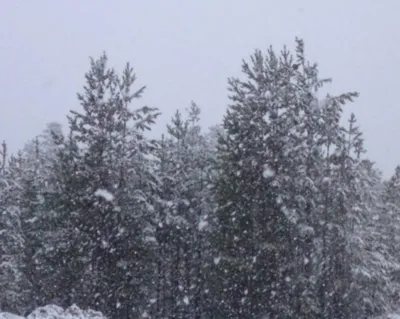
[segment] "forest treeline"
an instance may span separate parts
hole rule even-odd
[[[121,73],[107,66],[107,55],[91,60],[82,92],[78,94],[79,110],[69,112],[67,128],[53,122],[17,154],[9,154],[6,143],[2,144],[0,162],[0,310],[24,314],[42,305],[55,304],[66,308],[73,304],[101,311],[110,318],[169,318],[184,319],[221,318],[338,319],[365,318],[392,310],[399,301],[400,167],[388,181],[365,153],[362,134],[353,115],[344,120],[342,109],[359,95],[355,92],[318,97],[318,92],[330,79],[319,78],[317,65],[306,60],[303,41],[296,38],[294,51],[257,50],[242,65],[242,77],[228,79],[230,103],[221,124],[204,131],[200,125],[201,109],[193,101],[185,112],[176,112],[162,137],[151,139],[148,133],[156,124],[160,112],[156,108],[140,106],[140,99],[146,88],[137,86],[134,70],[128,63]]]

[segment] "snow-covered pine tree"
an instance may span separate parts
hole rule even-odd
[[[2,143],[0,169],[0,310],[20,314],[24,314],[30,301],[31,294],[29,282],[24,273],[24,251],[25,243],[23,231],[21,225],[20,195],[21,191],[20,183],[22,176],[22,158],[20,153],[17,157],[12,156],[8,159],[6,143]]]
[[[21,224],[23,231],[25,240],[24,261],[24,272],[31,285],[32,302],[27,306],[32,310],[38,306],[54,301],[51,296],[53,296],[57,290],[61,289],[58,281],[50,281],[60,269],[52,266],[57,259],[52,255],[57,249],[57,243],[62,241],[56,226],[59,221],[52,210],[51,203],[51,198],[56,190],[58,183],[55,178],[52,169],[56,155],[56,146],[53,140],[53,135],[61,136],[61,126],[56,123],[49,123],[41,135],[25,145],[22,153],[23,159],[23,172],[20,184],[21,188]]]
[[[223,317],[240,318],[251,318],[267,314],[273,318],[282,313],[290,314],[289,303],[293,260],[292,256],[296,214],[293,210],[288,185],[288,173],[293,167],[288,153],[297,139],[288,133],[296,130],[296,122],[292,121],[291,100],[294,86],[290,81],[294,79],[293,59],[289,52],[285,49],[279,58],[271,47],[265,55],[259,50],[251,57],[251,66],[244,61],[242,69],[248,80],[229,79],[232,103],[224,119],[224,132],[219,139],[217,163],[220,163],[216,185],[217,221],[217,235],[214,241],[217,253],[215,257],[218,280],[214,288],[216,304],[215,308]]]
[[[157,232],[156,236],[159,247],[159,276],[157,302],[158,314],[160,318],[171,315],[177,318],[200,318],[204,310],[205,272],[206,264],[204,256],[208,253],[206,243],[206,234],[208,226],[208,216],[210,212],[210,196],[208,187],[210,167],[209,163],[210,153],[205,137],[201,131],[199,123],[200,108],[193,102],[188,112],[187,118],[183,119],[181,113],[177,111],[168,127],[168,134],[162,140],[159,154],[160,162],[159,175],[162,182],[160,197],[162,205],[159,212]]]
[[[385,287],[389,292],[390,297],[388,303],[388,305],[396,307],[399,299],[400,271],[399,266],[400,262],[399,245],[400,239],[399,235],[400,231],[400,166],[397,166],[393,175],[389,180],[383,183],[381,197],[382,208],[381,213],[374,218],[379,221],[378,225],[381,227],[380,238],[380,242],[384,247],[385,251],[380,250],[381,255],[386,252],[385,256],[389,255],[394,263],[390,264],[387,263],[385,268],[390,267]],[[382,300],[382,302],[386,302],[386,300]]]
[[[322,261],[317,254],[326,236],[319,226],[322,215],[320,181],[324,180],[324,157],[331,144],[337,145],[343,133],[338,123],[341,113],[341,105],[355,97],[357,93],[349,93],[334,97],[328,96],[322,108],[315,97],[319,89],[327,80],[319,80],[317,66],[305,61],[303,40],[296,39],[296,58],[285,48],[278,57],[271,47],[265,55],[258,50],[252,57],[250,65],[245,62],[242,68],[248,80],[230,79],[231,104],[224,119],[224,135],[220,138],[218,149],[219,174],[216,184],[217,220],[218,231],[214,241],[217,253],[217,278],[214,291],[217,311],[232,318],[249,318],[267,314],[272,318],[292,317],[305,318],[319,318],[325,306],[318,303],[318,294],[322,292],[322,302],[326,299],[325,291],[318,292],[318,263]]]
[[[395,292],[399,290],[398,283],[392,276],[399,268],[399,263],[390,250],[391,241],[388,237],[390,227],[394,226],[390,220],[387,208],[390,204],[383,201],[383,187],[381,174],[376,168],[373,162],[363,158],[357,164],[355,174],[355,193],[359,195],[353,207],[350,234],[348,246],[350,251],[353,278],[351,294],[354,310],[358,317],[365,316],[369,317],[393,311]]]
[[[146,286],[151,275],[146,266],[147,250],[143,235],[147,225],[147,215],[153,213],[151,203],[154,183],[151,166],[151,154],[154,144],[145,135],[159,113],[154,108],[144,107],[133,110],[129,107],[132,101],[141,97],[144,87],[132,92],[136,77],[128,63],[121,76],[107,66],[107,58],[104,53],[98,60],[91,59],[90,70],[85,74],[86,82],[83,93],[78,95],[83,111],[72,111],[68,117],[70,131],[69,138],[60,141],[58,172],[63,183],[59,197],[59,209],[64,211],[69,231],[79,244],[67,253],[72,272],[75,264],[83,266],[75,278],[85,292],[80,293],[76,284],[69,301],[98,309],[112,317],[120,317],[135,318],[144,311],[146,297]],[[89,286],[84,290],[82,283]]]
[[[351,260],[347,247],[349,238],[348,227],[351,218],[352,198],[359,195],[353,193],[354,190],[352,186],[354,174],[353,166],[354,158],[350,155],[354,149],[347,141],[346,129],[340,123],[342,112],[342,107],[348,102],[352,102],[358,93],[348,93],[337,96],[328,96],[323,100],[320,122],[324,124],[320,126],[321,145],[324,152],[321,162],[323,170],[317,185],[321,192],[317,213],[319,218],[317,254],[316,263],[318,267],[316,272],[318,296],[318,305],[321,316],[344,318],[351,318],[352,312],[352,307],[350,295],[352,280],[351,271]]]
[[[43,301],[43,297],[41,283],[41,276],[37,271],[38,267],[37,263],[36,254],[39,251],[43,238],[40,233],[42,226],[39,221],[44,203],[44,199],[42,195],[42,191],[45,187],[43,178],[44,176],[41,170],[42,166],[40,160],[40,148],[39,141],[36,137],[28,146],[23,155],[23,170],[20,182],[21,191],[20,196],[21,226],[25,240],[23,262],[24,273],[31,284],[31,296],[35,298],[29,306],[31,312],[34,308]]]
[[[340,155],[341,169],[338,175],[342,177],[342,182],[338,191],[344,200],[341,204],[341,209],[345,208],[345,215],[341,217],[341,222],[333,226],[340,229],[341,239],[346,241],[346,252],[342,252],[341,268],[345,266],[346,272],[339,271],[336,265],[332,276],[336,282],[346,282],[335,287],[345,287],[344,291],[331,292],[332,296],[338,295],[333,308],[337,310],[335,316],[343,318],[357,318],[385,313],[392,310],[394,293],[398,288],[398,283],[391,278],[392,274],[399,269],[399,264],[390,251],[389,243],[396,242],[396,238],[388,239],[389,228],[399,226],[395,219],[391,220],[388,213],[389,201],[381,201],[384,195],[381,178],[381,174],[368,159],[363,158],[364,149],[362,135],[357,125],[354,113],[349,120],[349,128],[345,131],[344,148]],[[337,246],[336,238],[332,238],[332,245]]]
[[[35,256],[37,263],[37,270],[40,274],[44,304],[54,303],[66,308],[77,300],[82,307],[88,307],[93,298],[89,296],[92,288],[95,275],[88,266],[91,256],[88,247],[89,237],[79,228],[74,226],[74,207],[80,207],[77,193],[84,185],[79,184],[77,177],[78,170],[77,161],[79,150],[77,142],[72,136],[71,131],[67,137],[55,132],[51,133],[51,138],[54,145],[54,151],[49,170],[50,184],[43,192],[46,210],[42,211],[37,221],[41,238],[41,245]]]

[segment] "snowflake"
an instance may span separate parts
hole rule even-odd
[[[200,230],[200,231],[204,229],[206,226],[207,228],[208,222],[205,220],[201,220],[198,225],[198,230]]]
[[[188,296],[185,296],[183,299],[183,301],[185,305],[189,305],[189,300]]]
[[[114,199],[114,195],[112,194],[108,191],[104,189],[98,189],[94,194],[95,196],[104,198],[107,201],[112,201]]]
[[[265,178],[270,178],[275,176],[275,171],[267,165],[264,165],[263,176]]]

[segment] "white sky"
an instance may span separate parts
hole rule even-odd
[[[351,111],[356,114],[364,134],[370,158],[376,161],[387,177],[400,162],[400,149],[397,144],[400,130],[399,84],[397,80],[400,73],[400,0],[369,1],[351,0],[322,1],[317,0],[180,0],[67,0],[2,0],[0,14],[0,139],[5,139],[13,150],[20,148],[28,140],[42,131],[48,121],[56,121],[66,124],[65,116],[71,108],[79,108],[76,95],[84,83],[83,76],[89,65],[88,56],[98,57],[104,49],[108,54],[111,65],[121,68],[127,60],[135,67],[140,84],[149,86],[140,105],[146,104],[159,108],[164,114],[156,129],[160,133],[175,110],[186,108],[192,99],[202,107],[204,127],[220,122],[227,106],[227,77],[240,74],[241,60],[249,57],[255,48],[265,49],[272,44],[278,51],[284,43],[293,46],[295,35],[304,38],[309,59],[319,63],[322,77],[333,77],[330,92],[359,91],[361,95],[357,102],[348,106],[348,115]]]

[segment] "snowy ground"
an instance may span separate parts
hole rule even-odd
[[[0,319],[106,319],[101,313],[91,310],[84,311],[74,305],[65,310],[60,307],[53,305],[38,308],[25,318],[20,316],[5,312],[0,312]],[[374,319],[400,319],[400,314],[388,314]]]
[[[77,307],[73,305],[65,310],[60,307],[53,305],[38,308],[25,318],[20,316],[5,312],[0,312],[0,319],[106,319],[101,313],[91,310],[84,311]]]
[[[376,318],[379,319],[400,319],[400,315],[396,314],[390,314],[382,317]]]

